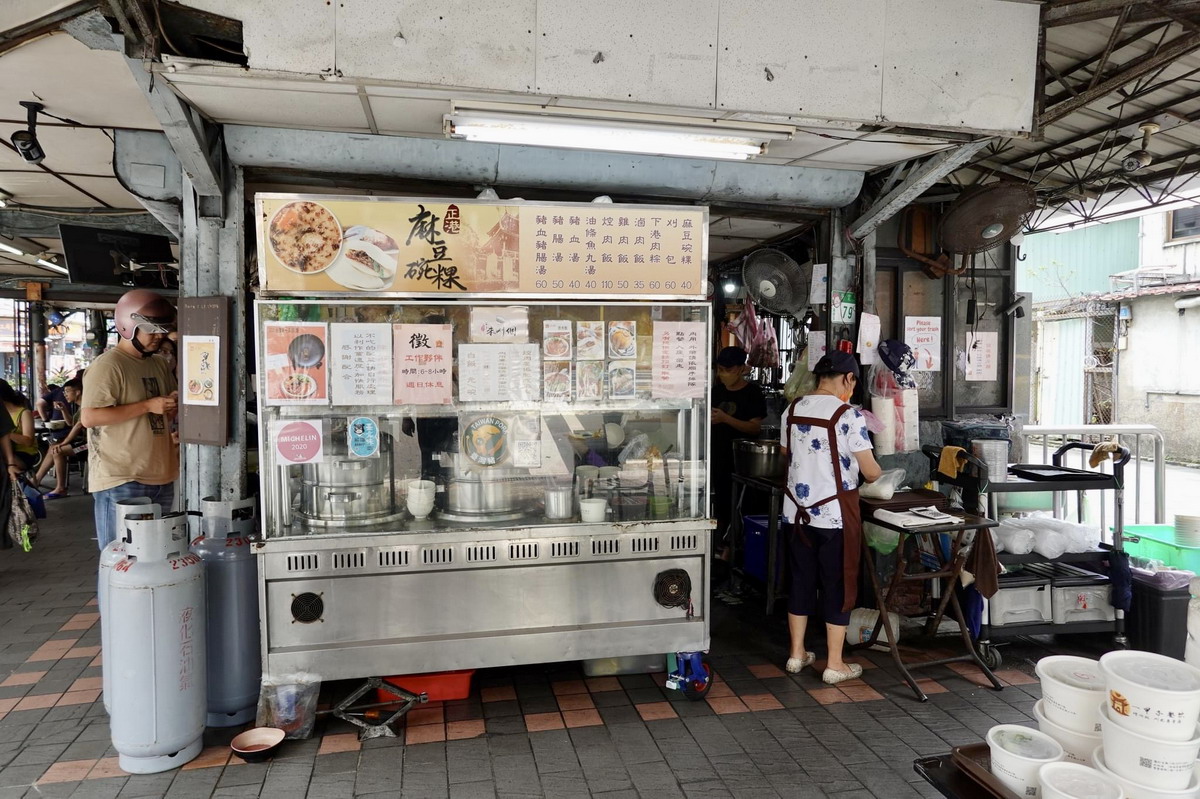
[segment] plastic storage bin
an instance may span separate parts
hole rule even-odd
[[[1130,648],[1159,654],[1184,660],[1187,637],[1187,619],[1190,596],[1189,589],[1164,590],[1135,578],[1132,582],[1133,593],[1131,607],[1125,618],[1125,627]]]
[[[744,555],[743,568],[747,574],[765,583],[767,579],[768,516],[743,516],[744,542]],[[782,572],[783,564],[786,559],[786,549],[782,529],[785,517],[781,516],[779,521],[781,533],[778,539],[778,550],[776,562],[777,579]]]
[[[1110,602],[1111,594],[1108,577],[1067,563],[1050,562],[1025,566],[1027,574],[1048,578],[1051,582],[1052,620],[1054,624],[1100,621],[1111,621],[1115,619],[1115,610]]]
[[[992,627],[1002,627],[1014,625],[1046,623],[1052,621],[1052,590],[1049,578],[1016,572],[1010,575],[1001,576],[997,593],[988,602],[989,622]]]
[[[1123,532],[1127,536],[1136,536],[1141,539],[1137,542],[1125,541],[1124,548],[1130,555],[1161,561],[1166,564],[1200,574],[1200,548],[1179,545],[1175,543],[1175,530],[1173,525],[1126,525]]]
[[[471,682],[475,669],[464,670],[412,675],[397,675],[382,678],[386,682],[415,694],[426,693],[429,701],[449,701],[469,698]],[[382,690],[376,690],[377,701],[382,702],[400,701],[394,695]]]

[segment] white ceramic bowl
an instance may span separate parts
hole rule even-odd
[[[584,499],[580,501],[580,509],[581,521],[586,522],[601,522],[605,521],[607,505],[607,499]]]
[[[1042,766],[1038,771],[1041,799],[1124,799],[1125,793],[1122,786],[1109,777],[1090,767],[1076,763],[1057,762]]]
[[[1183,742],[1193,738],[1200,719],[1200,670],[1179,660],[1152,653],[1130,650],[1107,652],[1099,661],[1105,676],[1108,693],[1108,706],[1113,721],[1123,727],[1158,740]]]
[[[1095,768],[1121,786],[1125,790],[1126,799],[1200,799],[1200,782],[1195,777],[1185,789],[1176,791],[1162,790],[1145,786],[1135,781],[1127,779],[1109,769],[1105,761],[1103,747],[1099,747],[1093,752],[1092,761]]]
[[[1063,747],[1066,760],[1086,765],[1091,765],[1091,754],[1096,747],[1101,745],[1102,738],[1099,732],[1085,733],[1063,727],[1050,720],[1045,714],[1045,699],[1038,701],[1034,707],[1035,716],[1038,723],[1038,729],[1058,741]]]
[[[1106,764],[1111,771],[1127,779],[1158,790],[1184,790],[1194,778],[1195,763],[1200,749],[1200,730],[1193,724],[1191,739],[1182,742],[1161,740],[1146,736],[1117,722],[1111,707],[1105,702],[1102,717],[1102,738]]]
[[[1036,665],[1036,673],[1041,683],[1043,710],[1047,719],[1060,727],[1082,733],[1098,734],[1100,730],[1100,720],[1097,710],[1098,702],[1103,699],[1106,686],[1104,674],[1098,661],[1080,657],[1056,655],[1042,658]]]
[[[1064,753],[1062,746],[1051,737],[1035,729],[1011,724],[1003,724],[990,728],[987,737],[991,760],[991,772],[1002,783],[1019,796],[1029,799],[1039,799],[1039,785],[1038,772],[1042,766],[1062,760]]]

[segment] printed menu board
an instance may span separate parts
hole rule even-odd
[[[220,347],[220,336],[190,335],[185,334],[181,338],[181,358],[180,365],[183,378],[180,383],[182,404],[190,405],[218,406],[221,400],[220,371],[219,367]]]
[[[390,404],[392,400],[391,325],[384,323],[332,323],[330,327],[331,397],[333,405],[351,405],[364,404],[373,405]]]
[[[522,401],[541,400],[542,365],[539,344],[460,344],[458,348],[459,400],[465,402]]]
[[[394,329],[395,373],[395,403],[400,404],[450,404],[452,400],[452,327],[448,324],[395,324]]]
[[[703,355],[706,343],[706,325],[701,322],[671,322],[655,321],[654,326],[654,350],[651,393],[653,398],[704,398],[707,367]]]
[[[324,405],[329,403],[327,375],[327,326],[323,323],[283,322],[264,322],[264,338],[266,377],[266,395],[264,400],[267,405]]]
[[[342,294],[385,292],[438,295],[499,292],[580,296],[704,296],[707,255],[707,208],[686,206],[502,203],[485,201],[331,196],[299,198],[293,195],[258,194],[256,200],[261,288],[267,293]]]

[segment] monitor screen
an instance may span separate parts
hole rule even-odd
[[[74,283],[151,288],[178,288],[178,274],[171,248],[171,239],[166,236],[63,224],[59,228],[70,281]]]

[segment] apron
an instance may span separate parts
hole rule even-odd
[[[856,604],[861,555],[862,523],[858,489],[844,490],[836,430],[836,422],[852,407],[846,403],[840,406],[828,420],[811,417],[795,416],[795,407],[799,398],[790,405],[786,422],[790,447],[792,427],[800,425],[823,428],[827,430],[835,484],[839,488],[834,495],[807,506],[800,503],[793,493],[790,471],[783,490],[796,506],[796,531],[805,545],[809,543],[800,526],[811,521],[809,510],[835,501],[839,502],[843,523],[843,564],[844,592],[842,612],[850,612]]]

